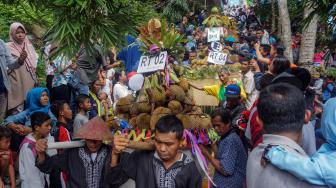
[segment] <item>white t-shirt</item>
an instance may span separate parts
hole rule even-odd
[[[110,79],[108,78],[113,78],[115,74],[115,70],[112,68],[108,70],[106,74],[107,78]]]
[[[114,103],[114,107],[115,109],[115,105],[119,99],[127,96],[131,94],[131,93],[126,85],[122,84],[118,82],[118,83],[115,84],[113,88],[113,93]]]
[[[105,84],[102,88],[102,91],[106,93],[106,95],[107,93],[109,97],[111,94],[111,87],[109,86],[112,86],[112,81],[108,79],[105,80]]]

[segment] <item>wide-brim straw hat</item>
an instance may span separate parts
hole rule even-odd
[[[94,117],[78,129],[77,133],[75,133],[75,138],[85,139],[103,141],[108,141],[112,139],[112,134],[107,125],[103,120],[102,118],[98,117]]]

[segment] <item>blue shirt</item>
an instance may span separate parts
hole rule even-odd
[[[224,171],[229,176],[225,176],[215,170],[214,178],[214,182],[217,186],[217,188],[242,188],[244,184],[245,180],[246,173],[247,155],[245,149],[241,140],[233,129],[229,134],[220,140],[218,144],[218,152],[216,157],[220,162],[221,166]]]
[[[129,35],[126,37],[128,45],[127,47],[123,48],[121,52],[117,54],[117,59],[123,61],[125,65],[125,68],[126,74],[133,71],[137,71],[138,66],[140,58],[142,54],[141,50],[140,52],[140,47],[139,42],[137,42],[135,38]]]

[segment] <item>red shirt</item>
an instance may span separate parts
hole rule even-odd
[[[260,144],[263,140],[263,136],[262,138],[263,132],[263,128],[257,121],[258,113],[257,109],[257,105],[259,101],[260,100],[256,100],[252,107],[251,108],[249,122],[250,126],[251,136],[252,147],[254,148]]]

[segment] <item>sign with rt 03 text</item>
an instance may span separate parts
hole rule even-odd
[[[227,58],[228,54],[220,52],[210,51],[209,50],[208,60],[206,60],[210,63],[221,65],[225,65]]]
[[[165,50],[164,52],[160,52],[160,53],[154,56],[141,56],[138,67],[137,72],[138,73],[142,73],[153,72],[159,70],[163,70],[165,66],[165,63],[167,59],[167,53]]]

